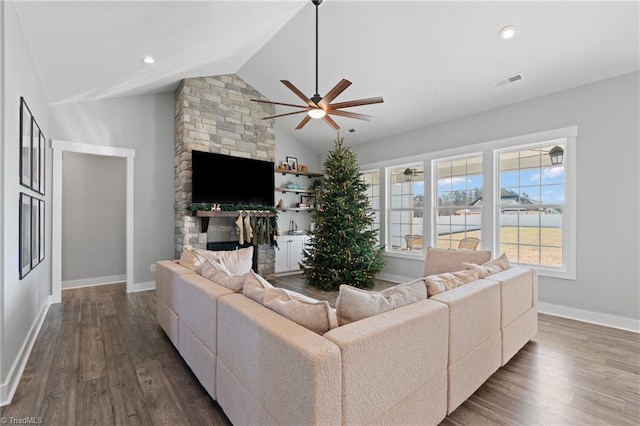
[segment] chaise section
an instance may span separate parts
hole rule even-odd
[[[180,276],[186,274],[195,275],[195,272],[180,265],[176,261],[164,260],[156,263],[156,319],[174,345],[178,347],[179,340],[178,319],[178,310],[177,306],[178,302],[177,281]]]
[[[266,424],[317,424],[336,425],[341,423],[341,360],[340,349],[332,342],[240,294],[235,294],[219,299],[217,344],[216,393],[218,402],[233,425]]]
[[[501,301],[500,286],[498,282],[482,279],[450,290],[432,297],[429,301],[436,301],[446,304],[449,309],[449,342],[448,365],[448,415],[452,412],[480,387],[500,366],[502,349],[501,344],[501,315],[500,311]]]
[[[217,346],[217,329],[218,301],[221,297],[233,294],[232,291],[197,274],[186,274],[178,277],[177,282],[178,294],[179,334],[180,338],[178,348],[183,358],[198,378],[213,399],[216,399],[215,386],[215,373]]]
[[[446,417],[447,360],[449,325],[447,306],[426,299],[403,307],[351,323],[327,332],[324,336],[339,347],[342,355],[342,424],[436,424]]]
[[[501,295],[501,312],[502,348],[501,365],[505,365],[537,332],[537,275],[535,270],[521,267],[513,267],[509,269],[491,276],[486,279],[500,283]]]

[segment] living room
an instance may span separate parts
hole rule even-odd
[[[175,129],[176,89],[180,79],[205,76],[235,76],[275,101],[298,102],[278,80],[289,79],[310,94],[313,86],[313,7],[308,2],[267,2],[258,9],[269,24],[259,28],[257,41],[247,35],[233,57],[225,55],[225,44],[213,45],[203,52],[200,45],[188,53],[183,44],[167,62],[157,56],[155,68],[145,68],[137,55],[128,63],[120,81],[99,78],[100,51],[74,56],[74,48],[54,49],[47,45],[47,35],[63,46],[88,30],[70,17],[83,12],[87,22],[97,25],[101,14],[118,12],[88,4],[2,2],[2,303],[1,403],[10,402],[50,307],[55,307],[66,291],[63,282],[117,275],[137,292],[155,287],[155,274],[149,267],[159,261],[176,258]],[[342,136],[358,157],[362,171],[377,171],[383,188],[387,171],[417,167],[428,192],[431,163],[454,157],[480,155],[487,162],[494,158],[494,151],[550,141],[564,140],[566,176],[573,178],[564,209],[576,219],[567,222],[563,271],[539,272],[539,312],[609,327],[640,332],[638,2],[568,3],[554,11],[558,17],[533,20],[540,28],[520,27],[513,41],[499,40],[498,31],[535,7],[506,3],[498,18],[495,4],[488,11],[456,15],[473,27],[472,17],[489,16],[491,39],[513,56],[511,62],[495,53],[487,57],[505,65],[495,67],[500,73],[479,83],[463,55],[480,65],[487,58],[472,50],[435,52],[444,33],[404,50],[366,46],[360,39],[375,29],[365,25],[341,42],[327,30],[348,27],[355,13],[372,14],[386,2],[347,2],[343,7],[328,0],[320,7],[322,93],[332,87],[341,77],[355,82],[339,100],[384,95],[384,103],[355,109],[375,116],[370,123],[341,118]],[[110,204],[108,191],[116,192],[126,205],[125,187],[135,195],[119,223],[133,223],[131,235],[120,229],[114,271],[63,277],[61,267],[101,258],[99,227],[89,219],[74,219],[78,229],[91,229],[93,241],[61,263],[64,218],[60,201],[55,199],[62,172],[62,150],[51,150],[51,141],[90,146],[84,154],[98,155],[106,146],[118,162],[120,190],[107,189],[97,202]],[[274,147],[270,160],[277,163],[291,157],[320,173],[337,132],[319,121],[293,132],[300,118],[285,117],[272,120]],[[19,180],[20,100],[23,96],[47,140],[43,196],[24,189]],[[31,194],[45,202],[44,259],[21,280],[19,266],[19,193]],[[421,276],[425,254],[406,251],[403,242],[390,243],[382,278],[402,282]],[[398,20],[406,14],[426,19],[435,30],[450,31],[443,16],[450,6],[432,3],[398,6],[389,17]],[[544,56],[552,49],[539,38],[563,18],[580,17],[563,24],[574,29],[557,43],[566,45],[563,52],[577,52],[572,65]],[[450,69],[461,88],[485,84],[494,92],[490,99],[466,89],[451,98],[439,98],[440,84],[452,84],[443,72]],[[429,104],[383,109],[396,103],[393,92],[380,92],[378,80],[395,80],[397,89]],[[378,62],[400,62],[400,56],[425,56],[418,70],[397,68],[396,76]],[[48,48],[65,58],[61,61],[82,71],[62,79]],[[350,63],[367,60],[370,75],[353,76]],[[69,34],[54,29],[61,21],[46,22],[46,16],[68,16]],[[220,3],[228,9],[229,23],[247,12],[242,6]],[[276,53],[294,34],[306,35],[291,51]],[[497,88],[493,81],[522,72],[523,80]],[[480,244],[491,250],[501,246],[494,243],[496,233],[491,227]],[[537,70],[517,68],[530,56],[537,56]],[[261,16],[243,17],[248,28],[261,23]],[[387,133],[380,136],[369,125],[384,123]],[[289,213],[280,215],[280,229],[288,229]],[[558,78],[547,86],[538,86],[551,73]],[[83,68],[82,61],[97,62],[97,68]],[[637,357],[626,366],[637,373]],[[228,13],[222,8],[207,11],[211,15]],[[194,71],[180,73],[190,60]],[[528,43],[518,52],[513,42]],[[216,54],[214,66],[204,66]],[[403,115],[419,123],[410,126]],[[298,220],[306,229],[309,218]],[[390,227],[381,236],[391,238]]]

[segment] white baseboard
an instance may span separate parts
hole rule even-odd
[[[390,274],[382,272],[376,275],[376,278],[387,281],[398,283],[404,283],[408,282],[413,281],[416,279],[414,278],[406,277],[398,275]]]
[[[107,276],[101,277],[89,278],[76,280],[72,280],[62,281],[62,290],[74,288],[78,288],[110,284],[126,282],[126,274],[121,275]]]
[[[595,312],[557,305],[543,302],[538,302],[538,312],[551,315],[580,321],[630,331],[640,334],[640,320]]]
[[[136,292],[152,290],[156,288],[156,282],[154,281],[150,281],[146,282],[138,283],[133,283],[132,288],[126,290],[130,293],[135,292]]]
[[[10,404],[14,395],[23,373],[37,337],[39,333],[51,303],[50,297],[48,297],[37,316],[11,368],[6,382],[0,385],[0,406],[4,406]]]

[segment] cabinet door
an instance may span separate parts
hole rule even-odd
[[[303,259],[303,249],[308,237],[304,236],[300,237],[292,240],[290,247],[290,266],[291,270],[299,270],[300,267],[299,264]]]
[[[278,248],[275,249],[275,271],[276,273],[289,271],[289,263],[290,254],[291,240],[287,238],[282,238],[278,240]]]

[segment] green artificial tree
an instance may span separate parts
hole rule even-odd
[[[300,264],[304,276],[309,283],[320,289],[327,290],[336,290],[342,283],[361,288],[372,288],[375,283],[375,275],[383,268],[382,249],[378,243],[377,235],[379,230],[371,230],[375,215],[369,205],[367,194],[368,185],[363,181],[356,156],[350,149],[343,146],[343,138],[338,138],[334,150],[330,152],[324,164],[324,176],[316,194],[319,207],[314,214],[315,228],[303,254],[303,260]]]

